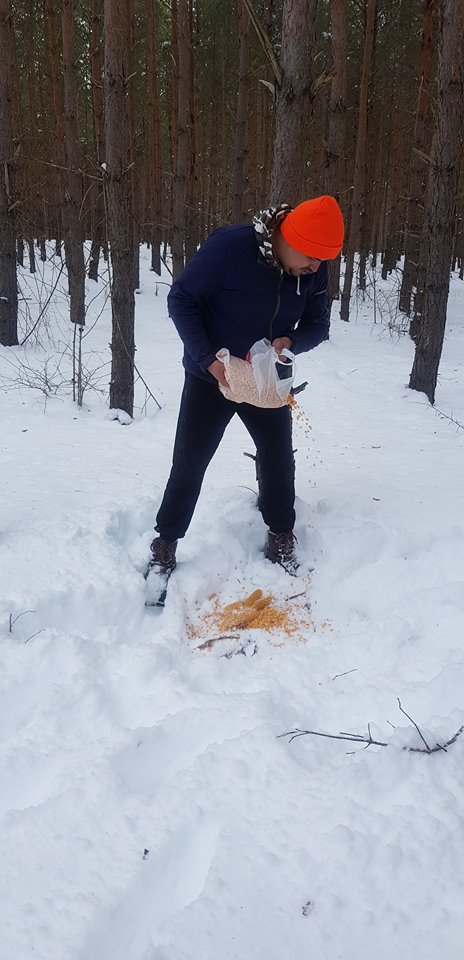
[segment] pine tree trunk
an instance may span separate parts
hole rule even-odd
[[[36,270],[35,251],[34,242],[32,239],[28,241],[29,263],[29,269],[31,274],[35,274]]]
[[[186,191],[186,223],[185,256],[186,264],[190,261],[196,252],[198,245],[198,176],[196,142],[197,136],[197,115],[195,71],[194,55],[195,51],[195,40],[193,16],[193,0],[189,0],[189,48],[188,65],[189,77],[188,81],[189,91],[188,150],[188,165]]]
[[[146,178],[146,214],[148,221],[147,237],[151,247],[151,269],[161,276],[161,260],[160,256],[161,234],[161,179],[160,156],[160,118],[159,85],[157,66],[156,47],[158,32],[158,14],[157,5],[151,0],[146,0],[146,15],[147,23],[146,46],[147,72],[147,103],[146,126],[146,145],[145,149],[147,161]]]
[[[90,57],[92,104],[92,119],[95,157],[98,170],[105,159],[103,98],[102,83],[103,79],[102,68],[102,53],[101,49],[103,25],[103,0],[91,0],[90,45]],[[94,205],[94,211],[91,252],[88,272],[89,278],[97,281],[98,277],[100,253],[104,240],[104,210],[103,195],[99,183],[93,187]]]
[[[170,93],[169,121],[170,159],[170,173],[168,194],[169,198],[170,239],[171,255],[173,257],[174,217],[175,191],[174,187],[177,173],[178,139],[178,115],[179,97],[178,88],[179,84],[178,69],[178,23],[177,0],[171,0],[171,53],[170,58],[171,68],[169,89]]]
[[[428,168],[420,154],[429,152],[429,138],[428,123],[430,112],[433,33],[433,23],[437,0],[424,0],[422,41],[420,55],[420,83],[415,124],[413,148],[410,160],[410,168],[405,230],[404,253],[404,267],[399,300],[399,309],[409,316],[411,311],[412,288],[417,282],[420,245],[423,222],[424,197],[426,192]]]
[[[130,141],[130,164],[132,211],[131,221],[132,225],[134,250],[133,257],[134,273],[133,282],[135,291],[140,287],[140,234],[139,197],[137,171],[136,126],[135,91],[134,62],[134,0],[126,0],[127,8],[127,20],[129,27],[129,36],[127,46],[127,54],[126,73],[128,89],[128,96],[127,100]]]
[[[124,0],[104,0],[104,88],[106,157],[107,171],[104,177],[107,220],[107,236],[109,244],[112,268],[112,287],[111,291],[112,313],[112,363],[110,389],[110,407],[124,410],[132,417],[134,394],[134,357],[135,353],[134,332],[134,254],[130,171],[128,171],[130,151],[125,67],[127,62],[127,47],[129,40],[129,28]]]
[[[177,155],[176,176],[174,181],[173,240],[172,244],[173,256],[173,277],[175,281],[183,271],[185,260],[186,210],[189,132],[189,90],[188,86],[189,70],[189,34],[188,5],[187,0],[178,0],[177,5],[178,31],[177,60],[178,105],[177,120]]]
[[[85,265],[83,247],[83,232],[80,218],[82,199],[79,139],[76,114],[77,104],[76,90],[73,0],[62,0],[62,28],[65,128],[65,144],[67,189],[65,195],[65,250],[70,298],[70,320],[80,326],[85,326]]]
[[[247,132],[248,83],[250,35],[249,16],[242,1],[239,5],[239,71],[237,105],[235,120],[235,129],[233,167],[232,205],[232,222],[239,223],[246,219],[246,207],[244,196],[247,185],[245,181],[245,167],[248,153]]]
[[[341,300],[341,317],[344,321],[349,322],[350,301],[354,269],[354,256],[356,251],[360,249],[360,244],[366,180],[367,134],[369,91],[371,80],[375,40],[375,31],[377,7],[377,0],[366,0],[366,22],[361,76],[356,148],[354,171],[354,181],[349,234],[347,245],[347,252],[343,292]]]
[[[35,90],[35,78],[33,69],[35,62],[35,41],[33,21],[33,13],[29,7],[26,22],[27,27],[25,39],[30,54],[27,64],[27,106],[29,118],[29,132],[28,143],[29,153],[32,158],[29,168],[30,172],[30,199],[28,240],[30,272],[34,274],[36,269],[35,258],[34,234],[36,236],[40,229],[37,197],[39,193],[40,176],[39,169],[39,143],[37,125],[37,112]],[[29,0],[32,7],[33,0]]]
[[[312,89],[311,62],[317,0],[284,0],[281,53],[282,82],[276,96],[276,122],[271,189],[271,203],[275,204],[284,201],[294,204],[303,201],[308,160],[310,153],[308,141],[312,108]]]
[[[404,129],[402,125],[402,111],[400,106],[394,111],[393,124],[393,130],[391,134],[392,147],[391,154],[391,160],[389,200],[389,214],[388,233],[385,244],[383,277],[386,278],[396,267],[401,245],[400,235],[401,231],[401,220],[399,207],[401,194],[400,182],[401,174],[402,145],[404,134]]]
[[[13,81],[12,74],[13,67],[12,60],[13,43],[11,23],[11,11],[10,0],[0,0],[0,344],[7,346],[18,345],[17,325],[18,315],[15,220],[14,211],[15,173],[14,148],[12,126]]]
[[[435,160],[431,170],[431,184],[426,212],[426,221],[429,240],[429,253],[425,281],[422,318],[409,385],[413,389],[424,392],[433,405],[444,336],[449,287],[458,176],[458,166],[462,135],[464,131],[464,113],[462,106],[464,99],[464,0],[444,0],[440,13],[440,43],[438,73],[438,95]]]
[[[52,107],[52,116],[50,120],[50,143],[48,147],[48,155],[55,166],[53,173],[54,187],[53,195],[51,199],[51,216],[54,222],[56,236],[69,235],[69,231],[66,221],[68,210],[65,198],[66,165],[64,116],[65,112],[62,82],[60,72],[57,38],[56,11],[57,6],[55,0],[45,0],[45,12],[47,36],[47,50],[50,75],[48,87],[49,97]],[[67,42],[63,36],[63,46]]]
[[[331,9],[332,71],[333,71],[329,111],[329,123],[328,140],[325,161],[325,192],[337,198],[345,183],[345,142],[347,99],[347,80],[348,8],[347,0],[332,0]],[[340,256],[329,263],[329,272],[328,289],[330,303],[340,298]]]

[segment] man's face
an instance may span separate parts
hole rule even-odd
[[[316,272],[322,261],[299,252],[292,248],[283,238],[279,230],[274,232],[273,241],[273,248],[274,254],[279,263],[287,274],[294,276],[299,276]]]

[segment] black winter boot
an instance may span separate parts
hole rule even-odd
[[[295,553],[295,545],[296,539],[292,531],[275,534],[269,531],[267,545],[265,551],[265,557],[274,563],[278,563],[286,572],[292,576],[297,576],[297,573],[299,565]]]
[[[147,592],[145,604],[148,606],[163,606],[166,599],[168,582],[170,577],[176,566],[176,557],[177,541],[171,542],[167,541],[160,537],[156,537],[152,542],[151,547],[152,554],[148,564],[148,567],[145,579],[147,580]]]

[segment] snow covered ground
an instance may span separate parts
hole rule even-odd
[[[349,326],[334,318],[331,341],[299,360],[297,380],[309,379],[296,420],[298,536],[303,575],[296,584],[261,558],[265,532],[256,504],[251,442],[240,423],[233,422],[210,468],[191,530],[179,546],[179,562],[162,616],[145,611],[143,574],[157,506],[168,474],[182,374],[180,342],[165,312],[166,285],[158,285],[144,253],[141,293],[137,296],[137,365],[162,406],[161,412],[138,381],[136,419],[128,426],[109,418],[106,404],[111,316],[103,284],[88,284],[89,315],[83,354],[91,380],[80,411],[70,399],[66,298],[61,277],[49,308],[24,347],[0,351],[0,399],[3,497],[0,509],[0,813],[1,819],[0,960],[378,960],[462,960],[464,946],[464,735],[444,751],[428,756],[402,749],[424,746],[414,725],[400,710],[397,697],[431,746],[450,739],[464,722],[464,431],[432,411],[424,396],[406,389],[414,346],[387,325],[387,285],[379,285],[375,325],[372,298],[358,304]],[[312,627],[294,637],[252,632],[200,652],[198,636],[213,593],[226,603],[259,588],[282,599],[306,587],[314,565],[310,589]],[[451,290],[448,328],[436,400],[437,409],[464,424],[464,285],[455,278]],[[42,281],[23,275],[22,292],[30,309],[29,329],[58,274],[47,264]],[[389,744],[386,748],[309,736],[289,741],[278,736],[297,727],[328,733],[368,734]],[[187,623],[196,625],[197,639],[189,639]]]

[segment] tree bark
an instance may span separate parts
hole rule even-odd
[[[177,82],[178,100],[177,123],[177,155],[176,174],[174,182],[173,235],[172,247],[173,259],[173,279],[177,280],[184,268],[185,259],[186,209],[188,159],[189,147],[189,91],[188,87],[189,67],[189,31],[188,8],[187,0],[178,0],[177,5],[178,40],[177,49]]]
[[[329,110],[329,126],[327,148],[325,158],[325,192],[339,199],[339,193],[345,186],[345,142],[347,99],[347,71],[346,67],[348,43],[348,0],[332,0],[331,5],[332,72],[332,80]],[[329,262],[329,272],[328,289],[330,303],[340,297],[340,256]]]
[[[344,321],[349,322],[350,301],[354,268],[354,256],[356,251],[360,249],[361,230],[364,211],[364,198],[366,179],[367,133],[369,96],[375,43],[375,31],[377,8],[377,0],[366,0],[366,22],[361,75],[355,162],[354,167],[354,180],[349,235],[347,245],[347,252],[343,292],[341,300],[341,317]]]
[[[426,193],[428,168],[420,154],[428,153],[430,146],[430,140],[428,127],[430,112],[433,35],[434,15],[438,0],[424,0],[422,38],[420,56],[420,79],[412,153],[411,152],[407,208],[406,213],[404,248],[404,266],[398,308],[409,316],[411,311],[412,290],[417,281],[421,235],[424,218],[424,198]]]
[[[146,155],[148,163],[146,174],[146,214],[148,221],[147,235],[151,248],[151,269],[161,276],[161,260],[160,256],[161,234],[161,179],[160,156],[160,117],[159,84],[157,65],[156,46],[158,34],[158,15],[157,4],[150,0],[146,0],[147,33],[146,38],[147,82],[146,131]]]
[[[73,0],[62,0],[62,30],[64,93],[66,174],[67,188],[65,194],[65,250],[70,298],[70,320],[78,326],[85,326],[85,265],[83,247],[83,232],[81,220],[82,193],[80,168],[81,164],[76,111],[77,107],[75,65],[74,22],[74,7]]]
[[[105,160],[104,131],[103,95],[102,84],[103,79],[102,66],[102,53],[101,49],[103,21],[103,0],[91,0],[90,45],[90,58],[92,105],[92,120],[94,143],[94,151],[97,169],[101,171],[101,165]],[[98,193],[91,194],[95,197],[91,251],[88,274],[90,279],[98,280],[99,261],[101,248],[104,240],[104,208],[102,191],[98,182],[97,185]]]
[[[112,269],[111,299],[112,307],[112,363],[110,389],[110,407],[121,409],[133,416],[134,384],[134,314],[135,310],[133,285],[134,267],[134,253],[132,219],[131,182],[129,166],[130,149],[125,68],[127,61],[127,45],[129,41],[129,27],[125,0],[104,0],[104,94],[105,112],[106,172],[104,176],[107,222],[107,236],[109,244]]]
[[[249,148],[246,135],[247,131],[248,85],[248,78],[250,55],[249,49],[250,41],[249,17],[242,0],[241,0],[238,11],[239,17],[239,70],[237,104],[235,120],[235,130],[233,164],[232,207],[232,222],[239,223],[246,219],[246,205],[245,194],[247,187],[245,180],[245,167]]]
[[[276,96],[276,122],[273,164],[271,183],[271,203],[275,204],[284,201],[294,204],[303,201],[308,159],[310,154],[308,143],[312,105],[312,83],[311,62],[317,0],[284,0],[283,15],[281,54],[282,82]]]
[[[137,170],[137,136],[136,119],[134,61],[134,0],[126,0],[127,6],[127,18],[129,33],[127,45],[126,81],[128,88],[127,104],[130,139],[130,164],[132,211],[131,221],[132,225],[134,250],[133,257],[134,272],[133,281],[135,291],[140,287],[140,229],[139,196]]]
[[[445,331],[456,206],[459,156],[464,125],[464,112],[462,108],[464,97],[464,0],[444,0],[440,13],[440,43],[438,73],[438,99],[436,129],[436,152],[430,175],[431,181],[426,212],[426,223],[429,240],[429,250],[425,281],[422,318],[409,385],[413,389],[426,393],[430,403],[434,403],[438,371]]]
[[[65,193],[65,184],[66,178],[65,129],[64,122],[65,112],[62,79],[60,75],[60,69],[57,36],[56,13],[57,3],[53,0],[45,0],[45,15],[47,36],[48,84],[48,92],[52,107],[52,115],[49,126],[50,130],[50,142],[48,146],[48,157],[55,166],[53,171],[54,193],[50,198],[51,216],[54,223],[56,236],[61,237],[66,231],[66,223],[67,207]],[[63,36],[63,46],[66,41]]]
[[[18,319],[18,306],[16,260],[16,237],[14,208],[15,178],[15,167],[12,119],[13,86],[12,79],[12,55],[13,45],[10,0],[0,0],[0,343],[5,346],[18,345],[17,323]]]

